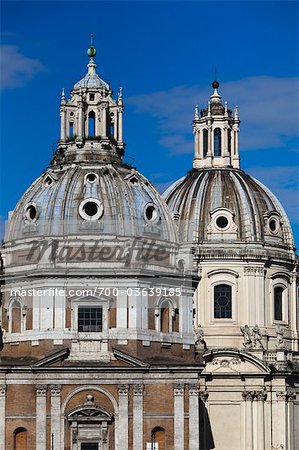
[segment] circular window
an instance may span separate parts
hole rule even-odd
[[[80,204],[79,209],[79,213],[82,218],[86,220],[97,220],[101,218],[103,214],[104,211],[102,203],[97,199],[90,198],[85,200]]]
[[[145,217],[147,221],[151,222],[155,222],[158,220],[159,216],[158,212],[155,206],[153,205],[147,205],[145,209]]]
[[[276,232],[277,230],[277,221],[275,219],[271,219],[269,222],[269,227],[272,232]]]
[[[223,229],[227,227],[229,222],[228,221],[227,217],[223,216],[218,216],[216,220],[216,224],[219,228]]]
[[[29,221],[35,221],[37,218],[37,210],[35,205],[31,204],[25,207],[25,219]]]
[[[92,173],[90,173],[86,175],[86,177],[87,181],[92,183],[96,181],[97,178],[96,174]]]

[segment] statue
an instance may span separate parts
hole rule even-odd
[[[199,323],[197,327],[194,326],[195,340],[195,350],[196,352],[207,349],[206,343],[204,337],[204,332]]]
[[[251,334],[252,338],[253,346],[255,348],[263,349],[264,348],[262,342],[262,336],[259,328],[257,324],[252,328]]]
[[[250,330],[249,326],[247,324],[243,327],[240,327],[240,329],[243,335],[244,340],[243,345],[245,348],[250,349],[252,348],[252,342]]]
[[[279,349],[284,349],[285,347],[284,338],[283,340],[284,332],[284,331],[279,324],[278,326],[277,324],[276,328],[277,342],[276,347]]]

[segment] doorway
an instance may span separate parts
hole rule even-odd
[[[97,443],[81,443],[81,450],[99,450],[99,444]]]

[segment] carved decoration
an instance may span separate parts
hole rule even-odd
[[[6,393],[6,385],[2,384],[4,385],[0,385],[0,397],[5,397]]]
[[[246,349],[250,350],[255,349],[264,349],[264,347],[262,343],[262,335],[258,325],[256,325],[250,329],[250,328],[247,324],[243,327],[239,327],[243,335],[243,345]]]
[[[279,349],[285,349],[285,344],[283,336],[284,336],[284,331],[279,324],[278,326],[277,324],[276,329],[276,336],[277,340],[276,347]]]
[[[257,391],[248,391],[245,390],[242,392],[242,396],[245,401],[251,401],[255,400],[260,401],[265,401],[267,397],[267,393],[265,390]]]
[[[276,392],[277,401],[283,401],[287,402],[288,401],[292,401],[296,400],[296,392],[292,391],[280,391]]]
[[[41,397],[46,397],[47,391],[47,385],[45,384],[40,384],[36,385],[36,396]]]
[[[184,395],[184,384],[180,383],[176,383],[176,385],[175,383],[173,387],[174,395],[176,396],[180,396]]]
[[[203,391],[199,391],[199,396],[201,400],[205,403],[208,400],[209,394],[207,390]]]
[[[59,397],[61,393],[61,385],[50,385],[51,396],[54,397]]]
[[[118,386],[118,392],[120,396],[127,396],[129,391],[129,385],[127,384],[122,384]]]
[[[137,384],[133,386],[133,395],[138,396],[143,396],[144,390],[144,385],[142,384]]]
[[[191,384],[188,386],[189,390],[189,395],[192,396],[198,396],[199,394],[199,388],[197,384]]]

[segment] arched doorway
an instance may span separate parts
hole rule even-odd
[[[86,402],[73,410],[67,415],[67,419],[70,425],[70,434],[71,450],[109,450],[109,426],[113,423],[113,418],[112,414],[95,403],[93,395],[89,394],[86,398]]]
[[[27,440],[28,434],[26,429],[22,427],[18,427],[14,432],[14,450],[27,450]]]

